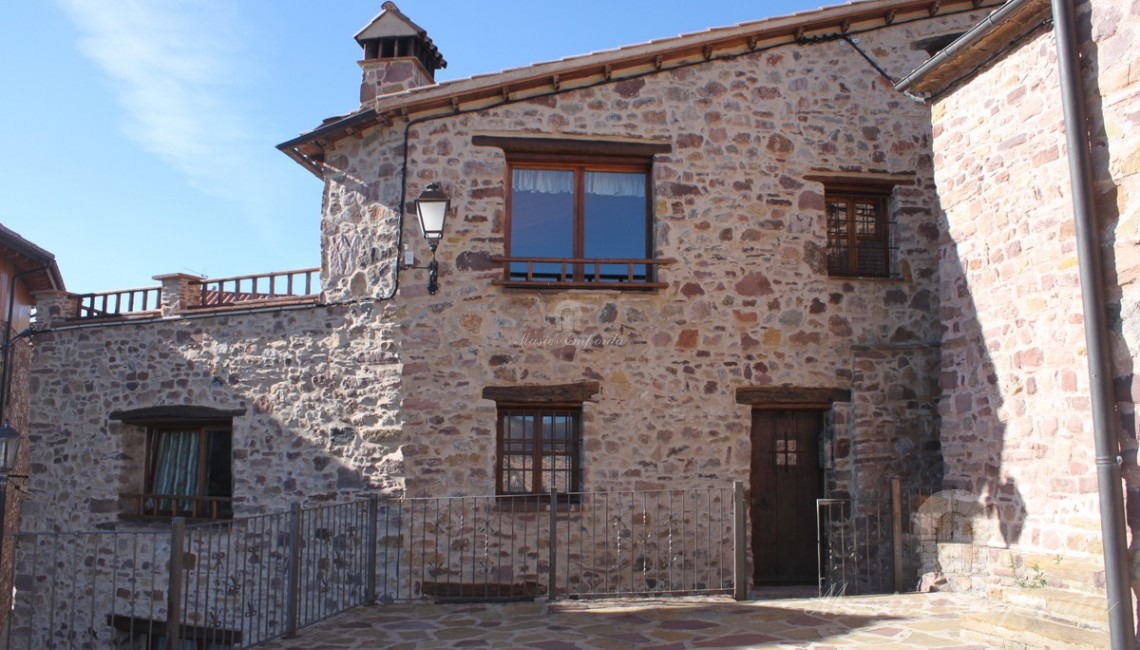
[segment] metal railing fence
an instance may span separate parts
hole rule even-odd
[[[969,543],[972,538],[970,527],[980,508],[977,495],[959,490],[942,490],[928,486],[902,485],[899,479],[891,479],[889,494],[870,493],[855,499],[819,499],[816,505],[820,595],[832,595],[903,592],[915,589],[922,575],[938,571],[938,543]]]
[[[743,511],[743,489],[738,487],[553,495],[536,498],[478,497],[370,499],[200,524],[177,518],[168,525],[74,533],[16,533],[5,535],[4,543],[13,545],[17,559],[10,580],[16,596],[0,647],[37,649],[151,647],[168,639],[195,639],[204,647],[247,647],[282,636],[356,606],[376,602],[461,599],[732,593],[739,580],[747,581],[741,553],[744,531],[737,518]]]

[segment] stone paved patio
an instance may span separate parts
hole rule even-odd
[[[464,648],[561,650],[608,649],[680,650],[690,648],[874,648],[885,650],[909,648],[982,649],[989,645],[961,639],[957,623],[961,615],[980,611],[983,605],[976,600],[953,594],[911,594],[905,595],[819,599],[810,598],[764,599],[736,602],[726,597],[700,597],[665,599],[567,601],[544,603],[388,605],[359,608],[302,631],[298,638],[274,641],[260,647],[269,650],[330,650]]]

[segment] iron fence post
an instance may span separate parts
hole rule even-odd
[[[903,545],[902,503],[901,494],[901,482],[899,478],[891,478],[891,487],[892,529],[894,591],[898,593],[904,592]]]
[[[548,598],[551,602],[556,599],[557,584],[556,586],[557,566],[557,538],[556,534],[557,518],[557,495],[555,487],[550,487],[550,508],[549,523],[550,527],[549,538],[549,575]]]
[[[368,495],[368,526],[365,537],[366,551],[365,604],[376,604],[377,554],[378,500],[376,495]]]
[[[168,646],[172,643],[178,644],[180,637],[180,628],[183,569],[183,553],[185,530],[185,519],[181,517],[175,517],[172,521],[170,547],[167,605],[166,635]]]
[[[733,501],[734,523],[733,529],[734,549],[733,576],[734,592],[734,598],[739,601],[746,600],[748,596],[746,533],[746,517],[744,491],[744,485],[742,481],[733,481]]]
[[[289,533],[289,560],[287,564],[287,582],[286,605],[285,638],[295,637],[299,628],[299,607],[300,565],[301,547],[300,543],[301,531],[301,509],[299,503],[293,503],[290,508]]]

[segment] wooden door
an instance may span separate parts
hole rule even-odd
[[[751,436],[752,444],[750,511],[755,584],[815,584],[818,575],[815,502],[821,493],[821,472],[819,460],[819,439],[822,426],[822,413],[818,411],[774,410],[754,410]]]

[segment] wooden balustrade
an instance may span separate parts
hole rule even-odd
[[[242,304],[290,302],[314,301],[319,293],[319,268],[303,269],[265,274],[238,276],[192,282],[200,287],[201,301],[193,308],[198,309]]]
[[[158,286],[97,293],[81,294],[76,296],[76,309],[74,319],[92,319],[144,314],[161,311],[162,287]]]
[[[570,288],[594,289],[643,290],[667,288],[669,284],[656,281],[658,267],[676,262],[672,258],[652,259],[578,258],[519,257],[495,257],[491,260],[503,265],[503,278],[493,284],[511,288],[565,289]]]

